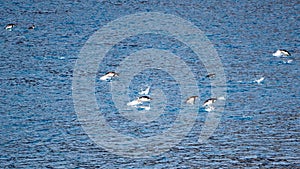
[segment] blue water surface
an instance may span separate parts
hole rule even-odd
[[[0,168],[246,168],[300,168],[300,151],[299,147],[300,137],[300,85],[299,81],[300,33],[300,4],[297,0],[279,1],[238,1],[232,0],[218,1],[214,0],[206,1],[150,1],[146,0],[130,1],[121,0],[99,1],[54,1],[17,0],[0,2],[0,12],[0,49],[1,53],[0,70]],[[158,12],[175,15],[191,22],[204,32],[218,53],[223,64],[227,82],[227,96],[225,110],[222,114],[221,121],[211,137],[204,144],[197,141],[207,113],[201,107],[191,132],[178,144],[162,154],[148,158],[131,158],[118,156],[93,142],[82,128],[74,108],[72,93],[72,80],[75,63],[79,56],[79,52],[91,35],[108,23],[123,16],[140,12]],[[95,79],[96,98],[103,115],[116,131],[134,137],[150,137],[161,133],[171,127],[180,111],[178,100],[183,99],[177,82],[166,72],[155,70],[145,70],[133,78],[130,87],[129,98],[134,99],[138,96],[137,91],[149,85],[164,92],[168,98],[168,104],[165,108],[166,112],[155,121],[144,124],[139,124],[122,117],[118,112],[112,101],[108,83]],[[106,72],[117,68],[120,62],[129,54],[142,49],[153,48],[168,50],[181,57],[191,69],[198,83],[201,97],[196,103],[200,104],[210,97],[210,80],[204,77],[207,73],[201,61],[197,60],[194,53],[185,44],[164,35],[146,34],[125,39],[110,50],[99,67],[97,79]],[[271,56],[279,47],[290,51],[292,62],[286,64],[284,58]],[[4,29],[9,22],[17,25],[11,31]],[[261,77],[266,78],[260,85],[252,81]],[[26,29],[33,24],[37,27],[33,30]]]

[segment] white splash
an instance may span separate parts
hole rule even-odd
[[[141,103],[143,102],[138,99],[132,101],[128,103],[127,102],[127,106],[136,106],[140,104],[143,104]]]
[[[283,61],[283,63],[288,64],[292,63],[293,61],[294,60],[290,59],[286,61]]]
[[[261,84],[261,82],[266,78],[262,77],[261,78],[253,81],[254,82],[259,83],[257,84]]]
[[[214,107],[210,105],[211,106],[206,106],[205,109],[205,111],[210,112],[216,109]]]
[[[218,100],[225,100],[227,99],[223,96],[221,96],[216,99]]]
[[[150,105],[146,106],[141,105],[141,106],[136,107],[139,108],[149,111],[150,109]]]
[[[144,91],[142,89],[139,93],[139,95],[149,95],[150,89],[149,85]]]

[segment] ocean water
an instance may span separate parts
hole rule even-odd
[[[300,75],[299,65],[300,49],[300,23],[299,18],[300,5],[298,1],[246,1],[242,2],[230,0],[222,1],[149,1],[145,0],[133,1],[114,0],[110,1],[35,1],[1,1],[0,42],[1,53],[0,68],[0,168],[247,168],[300,168],[300,111]],[[101,75],[110,70],[116,70],[127,55],[140,50],[154,48],[168,50],[181,57],[194,75],[198,85],[200,98],[196,101],[196,105],[200,105],[195,121],[187,135],[168,150],[153,156],[140,158],[126,157],[110,151],[93,140],[83,127],[74,105],[73,89],[74,71],[76,63],[80,57],[80,52],[90,37],[98,30],[112,21],[124,16],[141,12],[157,12],[174,15],[189,21],[199,28],[213,45],[221,60],[226,78],[226,102],[217,127],[209,139],[202,143],[197,142],[208,113],[201,108],[201,104],[211,96],[210,80],[204,77],[207,73],[203,63],[195,57],[195,53],[183,43],[171,37],[158,34],[143,34],[125,39],[113,47],[98,66],[95,82],[95,94],[99,115],[104,116],[108,124],[120,134],[138,138],[148,138],[159,135],[173,126],[180,113],[180,100],[184,99],[180,93],[181,87],[173,76],[159,69],[148,69],[140,72],[132,78],[128,87],[128,98],[133,99],[138,97],[138,91],[150,85],[153,92],[167,99],[156,103],[165,103],[162,107],[165,113],[156,115],[145,123],[139,123],[125,117],[118,110],[112,98],[110,83],[98,80]],[[290,51],[292,63],[286,63],[287,58],[273,57],[272,53],[281,48]],[[10,31],[3,27],[12,22],[17,25]],[[260,84],[252,82],[262,77],[266,79]],[[33,30],[26,29],[33,24],[37,27]],[[157,152],[162,147],[156,146]]]

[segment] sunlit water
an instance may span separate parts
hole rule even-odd
[[[295,168],[300,167],[299,139],[300,135],[299,43],[300,28],[299,15],[300,7],[297,1],[278,2],[266,1],[237,2],[233,1],[206,1],[175,2],[164,1],[156,2],[141,1],[135,2],[119,1],[105,2],[91,1],[39,2],[25,1],[8,1],[1,4],[1,28],[0,93],[1,116],[0,121],[0,168],[152,168],[218,168],[253,167]],[[197,143],[198,137],[207,114],[201,107],[196,122],[190,133],[178,144],[166,152],[154,157],[133,159],[118,156],[105,150],[93,142],[81,127],[74,109],[72,94],[72,76],[75,63],[81,49],[88,38],[96,31],[109,22],[122,16],[139,12],[154,12],[152,11],[176,15],[192,22],[205,34],[214,45],[223,63],[227,80],[227,95],[226,106],[219,125],[207,143]],[[112,102],[108,83],[96,79],[96,97],[104,116],[113,128],[121,133],[134,137],[151,137],[171,127],[180,110],[177,106],[181,96],[177,92],[181,89],[171,76],[158,70],[147,70],[135,76],[131,81],[129,97],[132,99],[136,98],[141,88],[151,85],[152,89],[166,97],[170,98],[165,109],[167,113],[159,116],[149,123],[139,124],[122,117],[117,111]],[[99,66],[99,77],[107,71],[116,69],[119,63],[126,55],[144,48],[157,48],[171,51],[181,57],[193,71],[198,83],[201,97],[195,104],[200,104],[210,96],[210,88],[209,79],[205,79],[206,71],[202,63],[195,59],[193,52],[178,41],[161,35],[145,35],[126,39],[114,47]],[[279,47],[291,51],[292,63],[285,63],[285,59],[271,56]],[[16,27],[11,31],[3,29],[7,23],[15,23]],[[37,25],[35,30],[26,30],[31,24]],[[265,77],[260,85],[252,81]]]

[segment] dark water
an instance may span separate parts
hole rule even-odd
[[[300,114],[299,60],[300,52],[299,44],[300,26],[299,18],[300,5],[298,1],[249,1],[245,2],[229,1],[139,1],[68,1],[54,2],[53,1],[6,1],[0,3],[1,26],[0,37],[1,50],[0,75],[0,115],[0,164],[1,168],[163,168],[233,168],[237,167],[262,168],[300,168]],[[201,109],[192,131],[178,144],[165,153],[149,158],[129,158],[118,156],[105,150],[93,142],[81,127],[74,109],[72,94],[72,78],[75,63],[81,49],[92,34],[106,24],[122,16],[139,12],[158,12],[175,15],[190,21],[202,30],[215,47],[223,63],[227,80],[227,95],[226,106],[219,125],[210,139],[205,143],[198,143],[197,138],[206,113]],[[112,57],[145,47],[157,47],[175,50],[180,43],[160,36],[143,35],[136,39],[127,39],[110,53]],[[144,136],[152,136],[169,127],[177,116],[176,101],[172,102],[166,109],[173,113],[166,115],[164,120],[160,120],[155,128],[137,130]],[[171,76],[164,83],[155,81],[155,76],[149,79],[140,74],[133,79],[133,83],[141,79],[151,84],[167,93],[169,85],[164,84],[172,84],[172,89],[178,89]],[[125,133],[136,134],[134,126],[126,125],[125,120],[106,115],[111,125]],[[279,47],[291,51],[292,63],[284,63],[284,59],[271,56]],[[97,81],[98,102],[102,98],[109,98],[109,94],[100,94],[106,91],[107,85]],[[201,91],[201,102],[209,96],[209,85]],[[15,23],[16,27],[11,31],[3,29],[7,23]],[[114,112],[111,100],[102,104],[109,104],[107,112]],[[261,85],[252,82],[261,77],[266,77]],[[199,82],[206,86],[209,82],[199,78]],[[199,70],[199,77],[205,76],[205,70]],[[34,23],[37,29],[31,30],[26,29]],[[196,64],[202,64],[186,58],[187,62]],[[190,52],[184,49],[176,52]],[[135,92],[130,97],[135,97]],[[157,70],[151,70],[158,74]]]

